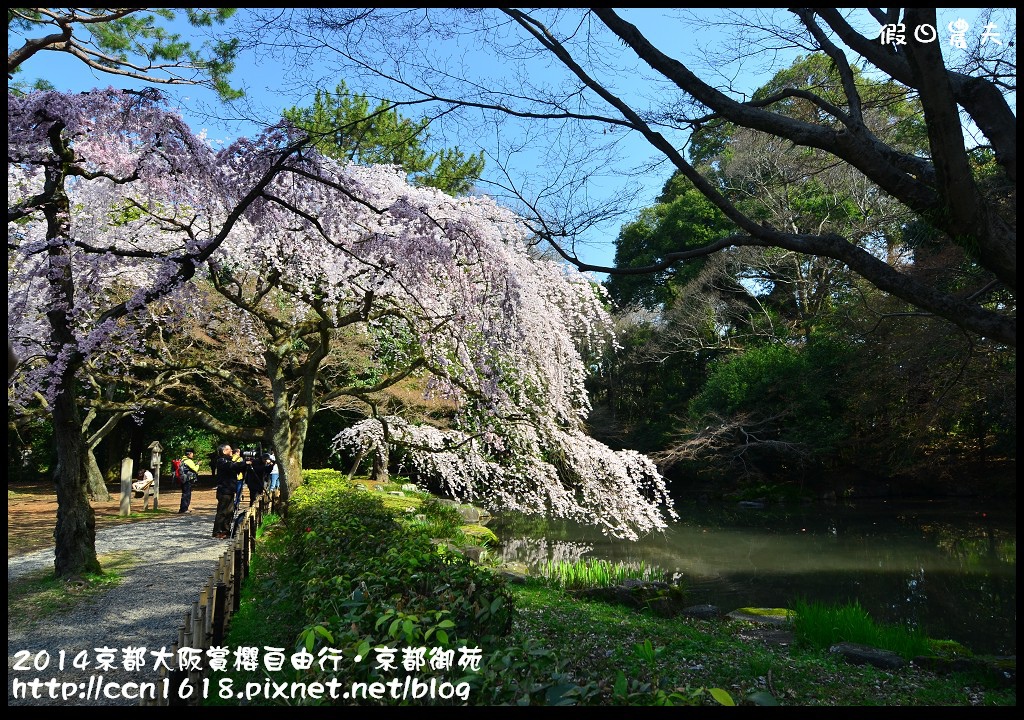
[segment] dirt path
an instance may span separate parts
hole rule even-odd
[[[31,552],[54,547],[53,534],[56,521],[57,503],[56,494],[52,484],[48,482],[8,484],[8,558]],[[142,512],[142,498],[131,497],[131,516],[120,517],[119,487],[111,487],[112,499],[107,502],[91,502],[96,515],[97,530],[128,523],[143,522],[169,517],[172,513],[176,513],[180,505],[180,491],[172,481],[169,486],[165,479],[161,484],[160,511]],[[201,476],[198,488],[194,486],[190,509],[196,513],[216,510],[215,491],[209,476]]]
[[[211,539],[214,509],[204,509],[201,497],[191,514],[180,515],[169,512],[137,514],[135,522],[114,521],[105,502],[97,511],[96,553],[128,556],[130,561],[116,569],[122,580],[78,601],[69,595],[63,606],[40,606],[39,614],[8,613],[8,705],[139,706],[137,693],[118,694],[117,688],[141,687],[140,683],[157,683],[159,676],[151,655],[167,652],[176,642],[181,624],[233,541]],[[20,577],[53,566],[53,546],[8,558],[8,586]],[[39,493],[38,499],[19,499],[18,518],[25,538],[33,535],[30,518],[51,528],[54,512],[43,508],[53,502],[48,493]],[[100,672],[94,662],[100,648],[114,648],[118,662]],[[148,662],[129,670],[127,656],[129,647],[140,649]],[[56,658],[77,658],[82,652],[91,659],[88,665],[58,664]],[[57,684],[51,689],[29,687],[38,678],[46,686],[51,679]],[[26,662],[25,658],[48,659],[43,667]],[[99,683],[116,690],[99,695]],[[176,509],[180,495],[166,496]]]

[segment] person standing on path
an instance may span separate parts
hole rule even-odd
[[[234,499],[234,504],[233,511],[237,513],[242,497],[243,490],[245,486],[245,470],[243,464],[243,470],[238,473]],[[233,449],[232,460],[235,462],[243,462],[240,446]]]
[[[214,539],[224,539],[229,537],[234,513],[235,497],[239,474],[243,472],[246,466],[244,462],[235,461],[232,457],[232,447],[228,444],[224,444],[219,447],[219,455],[215,458],[212,469],[216,482],[217,512],[213,532]]]
[[[244,480],[245,486],[249,488],[250,506],[255,504],[257,497],[263,493],[265,485],[264,465],[256,460],[250,460],[247,464],[244,473]],[[241,495],[241,491],[239,491],[239,498],[236,499],[236,507]]]
[[[279,467],[274,453],[270,452],[265,455],[265,464],[268,469],[267,474],[269,478],[269,484],[268,491],[272,494],[279,490]]]
[[[178,513],[183,514],[189,512],[193,483],[198,480],[199,468],[194,458],[195,454],[194,450],[190,448],[186,450],[184,455],[181,459],[181,501]]]

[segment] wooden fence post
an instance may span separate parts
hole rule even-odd
[[[234,549],[234,570],[232,579],[234,591],[232,601],[232,612],[237,612],[240,607],[240,597],[242,577],[241,569],[242,559],[242,548],[237,546]]]
[[[246,577],[248,577],[250,571],[252,559],[255,554],[256,546],[256,538],[257,522],[255,514],[250,518],[249,525],[250,529],[249,536],[249,542],[247,546]]]
[[[201,651],[201,653],[205,650],[201,617],[201,602],[197,599],[193,604],[190,615],[191,625],[190,634],[193,646]]]
[[[240,539],[241,541],[240,549],[241,553],[240,558],[240,564],[236,571],[240,573],[242,581],[247,575],[247,570],[249,562],[249,554],[250,550],[249,545],[250,525],[248,521],[243,521],[243,525]]]
[[[228,590],[227,585],[222,582],[218,582],[215,589],[214,598],[214,609],[212,633],[212,644],[220,646],[224,638],[226,597]]]
[[[212,574],[208,581],[207,592],[207,597],[205,605],[204,624],[204,630],[205,648],[212,646],[212,633],[215,604],[215,580]]]

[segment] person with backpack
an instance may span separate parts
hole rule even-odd
[[[194,458],[195,452],[191,448],[186,450],[184,455],[180,460],[176,468],[177,475],[176,476],[181,485],[181,502],[178,514],[184,514],[190,512],[189,508],[191,499],[193,483],[198,480],[199,468]]]

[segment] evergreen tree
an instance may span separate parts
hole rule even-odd
[[[393,104],[383,100],[372,109],[367,95],[351,94],[343,81],[334,92],[317,91],[312,108],[294,107],[283,112],[284,117],[311,135],[315,145],[324,155],[365,165],[392,164],[401,166],[416,185],[436,188],[453,195],[466,194],[479,177],[484,167],[483,153],[467,156],[458,148],[447,148],[432,152],[428,151],[430,119],[425,118],[415,121],[400,115]]]

